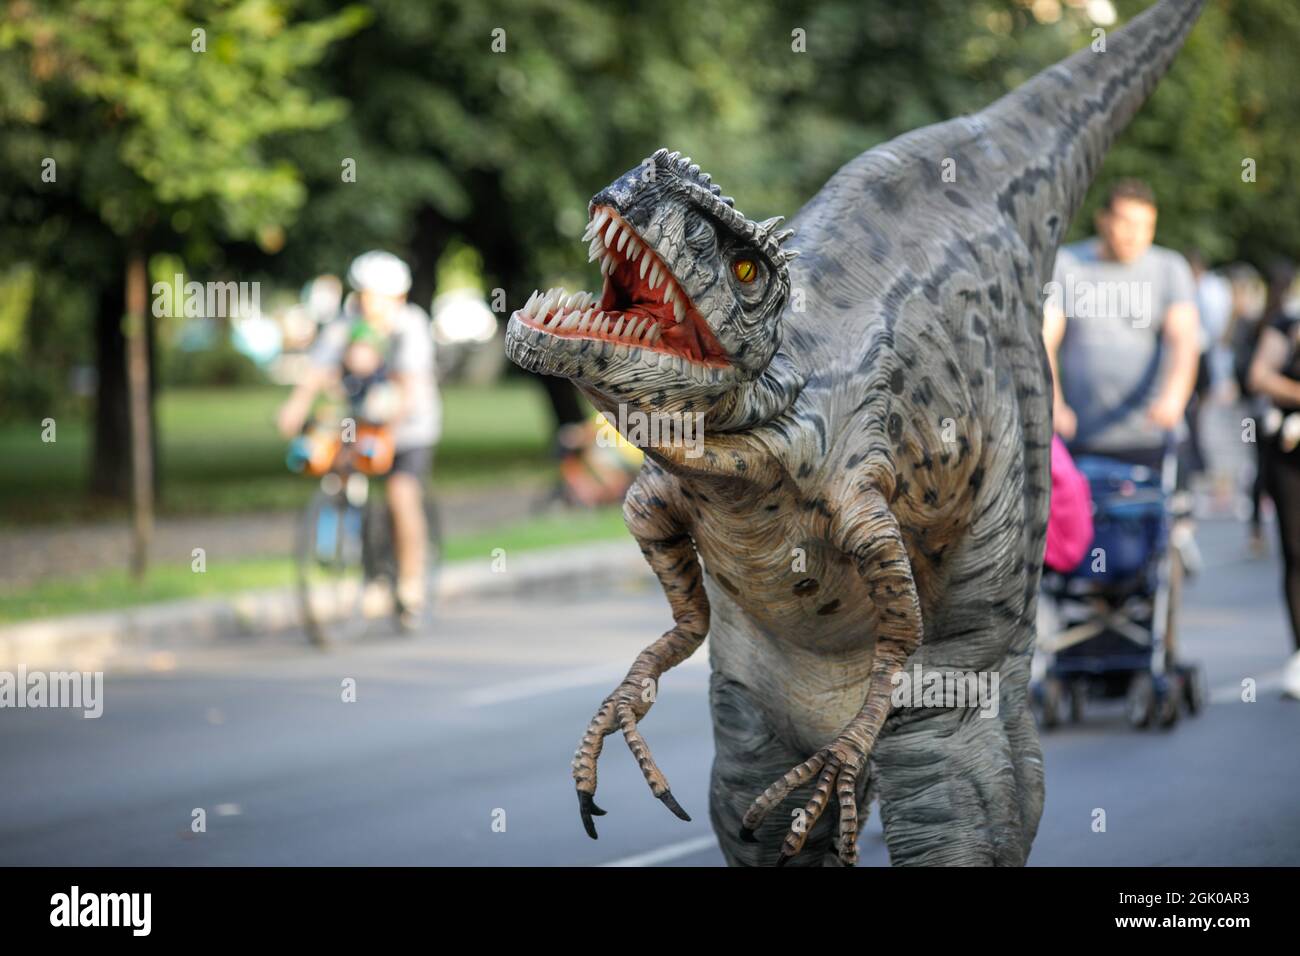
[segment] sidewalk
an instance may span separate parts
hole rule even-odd
[[[0,671],[18,668],[96,670],[124,653],[164,652],[227,639],[245,639],[294,630],[301,626],[297,598],[293,588],[288,588],[140,606],[100,613],[45,619],[0,627]],[[631,536],[623,540],[530,551],[507,556],[506,570],[497,572],[488,558],[450,563],[438,575],[437,602],[468,596],[513,595],[536,589],[550,589],[642,577],[652,581],[651,573]]]
[[[61,526],[4,529],[4,547],[0,549],[0,582],[13,588],[52,578],[64,578],[122,567],[131,547],[131,525],[127,519]],[[203,547],[209,562],[267,556],[286,556],[292,553],[299,511],[286,511],[158,518],[151,553],[153,563],[190,564],[193,548]],[[518,482],[448,490],[435,489],[445,537],[491,530],[524,519],[545,486],[539,483]]]

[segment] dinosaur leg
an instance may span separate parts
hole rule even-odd
[[[710,788],[710,819],[729,866],[773,866],[780,860],[784,836],[815,793],[811,784],[794,789],[749,839],[740,838],[741,823],[754,795],[804,757],[798,748],[784,741],[772,726],[751,689],[715,670],[710,679],[710,703],[714,730],[715,752]],[[836,836],[842,805],[832,807],[810,828],[801,854],[791,860],[791,865],[814,866],[839,864]],[[866,819],[866,773],[857,777],[849,807],[856,807],[857,821]]]
[[[1041,750],[1027,700],[1028,656],[1008,654],[998,669],[999,681],[996,712],[988,706],[897,708],[872,752],[871,765],[880,800],[881,816],[893,865],[1023,865],[1037,828],[1043,799]],[[935,660],[933,652],[927,653],[924,669],[940,672],[962,670],[961,666]]]
[[[1029,685],[1032,639],[1031,632],[1028,649],[1011,651],[1002,666],[1002,705],[1000,715],[1011,750],[1019,811],[1020,842],[1003,852],[1007,858],[997,861],[1003,865],[1023,865],[1037,832],[1045,797],[1043,757],[1037,726],[1029,704]]]

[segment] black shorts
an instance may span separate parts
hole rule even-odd
[[[421,481],[426,480],[430,475],[434,451],[433,446],[421,446],[399,450],[395,453],[390,474],[400,473],[412,475]]]

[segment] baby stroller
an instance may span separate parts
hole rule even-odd
[[[1033,670],[1032,699],[1044,729],[1059,725],[1066,710],[1072,722],[1081,720],[1087,700],[1125,698],[1128,721],[1136,728],[1175,725],[1184,707],[1191,714],[1199,713],[1206,701],[1202,669],[1178,658],[1176,621],[1185,566],[1179,547],[1170,544],[1176,522],[1187,513],[1175,511],[1176,447],[1172,441],[1166,447],[1160,470],[1101,456],[1081,455],[1075,462],[1090,484],[1093,501],[1094,541],[1076,568],[1066,573],[1044,570],[1043,597],[1054,604],[1060,626],[1054,634],[1040,634]]]

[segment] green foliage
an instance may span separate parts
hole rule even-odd
[[[1091,233],[1093,214],[1113,179],[1135,175],[1153,185],[1160,207],[1158,242],[1182,250],[1199,247],[1211,261],[1251,260],[1261,267],[1278,253],[1300,258],[1300,203],[1294,185],[1300,178],[1300,156],[1295,148],[1300,102],[1295,53],[1300,37],[1300,8],[1291,0],[1211,0],[1172,69],[1108,155],[1084,209],[1076,219],[1072,238]],[[1254,159],[1257,181],[1243,182],[1243,160]],[[1120,3],[1125,15],[1133,15],[1149,5],[1138,0]]]
[[[36,272],[34,293],[21,321],[6,313],[5,321],[25,327],[29,367],[45,375],[50,396],[60,392],[72,363],[92,357],[95,314],[121,307],[121,277],[128,248],[179,251],[194,268],[219,267],[232,240],[255,239],[267,251],[279,247],[285,227],[307,197],[297,169],[265,146],[274,133],[324,127],[342,116],[346,101],[316,97],[300,78],[321,59],[327,46],[366,22],[366,10],[354,6],[315,20],[290,20],[295,4],[265,0],[196,0],[187,4],[148,0],[81,0],[76,4],[15,1],[0,8],[0,173],[7,185],[0,197],[0,263],[24,263]],[[0,396],[5,405],[33,400],[6,377]],[[71,335],[64,341],[47,333],[51,317]]]
[[[223,330],[215,347],[199,350],[167,349],[161,357],[159,373],[161,382],[166,387],[221,387],[262,384],[265,380],[264,374],[250,358],[237,350]]]

